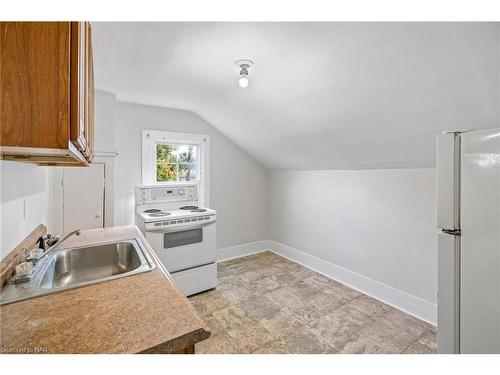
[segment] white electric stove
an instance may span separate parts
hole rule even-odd
[[[137,186],[135,191],[136,213],[136,224],[140,229],[162,263],[172,276],[180,288],[186,296],[217,287],[216,248],[216,211],[211,209],[198,206],[198,184],[184,184],[182,185],[149,185]]]

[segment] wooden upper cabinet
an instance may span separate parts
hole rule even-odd
[[[1,125],[0,151],[3,159],[23,161],[44,165],[88,165],[93,159],[94,94],[93,57],[90,23],[86,22],[0,22],[0,81]]]
[[[90,23],[86,23],[87,27],[87,46],[86,44],[87,52],[87,93],[86,97],[87,103],[86,110],[87,108],[86,117],[86,134],[87,144],[86,155],[90,162],[93,160],[94,154],[94,137],[95,95],[93,60],[92,35]]]
[[[70,119],[70,134],[71,140],[84,155],[87,147],[86,108],[87,71],[86,67],[87,61],[87,28],[85,23],[71,22],[71,68],[70,66],[71,73],[70,92],[72,93],[71,98],[71,113],[73,114]]]

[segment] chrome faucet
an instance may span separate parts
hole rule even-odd
[[[69,233],[65,237],[58,241],[46,250],[43,254],[39,256],[30,254],[25,260],[27,262],[31,262],[33,267],[31,272],[29,275],[21,276],[14,275],[13,280],[13,284],[21,284],[26,283],[30,281],[37,276],[40,269],[40,267],[36,267],[40,260],[44,258],[49,252],[52,252],[60,246],[64,242],[69,238],[74,235],[80,235],[82,230],[78,229]],[[44,237],[40,239],[44,245],[45,243],[45,239]],[[48,239],[57,238],[57,236],[55,237],[48,235]]]
[[[69,238],[74,235],[78,236],[82,233],[81,232],[80,228],[69,233],[64,237],[46,250],[37,260],[37,262],[39,261],[49,253],[55,250],[64,242]]]

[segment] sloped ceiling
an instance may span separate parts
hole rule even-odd
[[[93,23],[96,88],[117,93],[119,100],[190,110],[199,114],[269,169],[339,169],[431,167],[435,165],[435,135],[444,130],[498,127],[500,118],[500,29],[499,23]],[[250,69],[250,85],[244,90],[237,85],[238,71],[233,62],[241,58],[252,58],[257,64]]]

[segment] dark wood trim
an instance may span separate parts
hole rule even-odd
[[[174,353],[175,354],[195,354],[195,346],[193,345],[191,345],[187,347]]]
[[[65,147],[68,143],[70,132],[70,120],[71,116],[70,99],[70,85],[71,45],[71,28],[69,22],[61,22],[59,25],[59,35],[60,41],[59,41],[61,53],[59,55],[59,110],[60,114],[59,123],[59,127],[61,130],[59,137],[60,137],[59,143]]]
[[[93,56],[92,33],[90,22],[87,22],[87,49],[86,53],[87,57],[86,65],[87,69],[86,86],[87,91],[86,94],[86,122],[85,120],[86,128],[87,144],[86,151],[86,155],[89,162],[92,162],[94,157],[94,134],[95,100],[94,75],[93,62]]]
[[[85,156],[87,152],[87,140],[85,139],[87,130],[86,119],[86,112],[87,108],[86,97],[86,89],[87,71],[86,67],[87,59],[87,39],[86,41],[87,27],[86,22],[71,22],[71,56],[70,79],[71,104],[70,109],[71,113],[70,120],[70,139]]]

